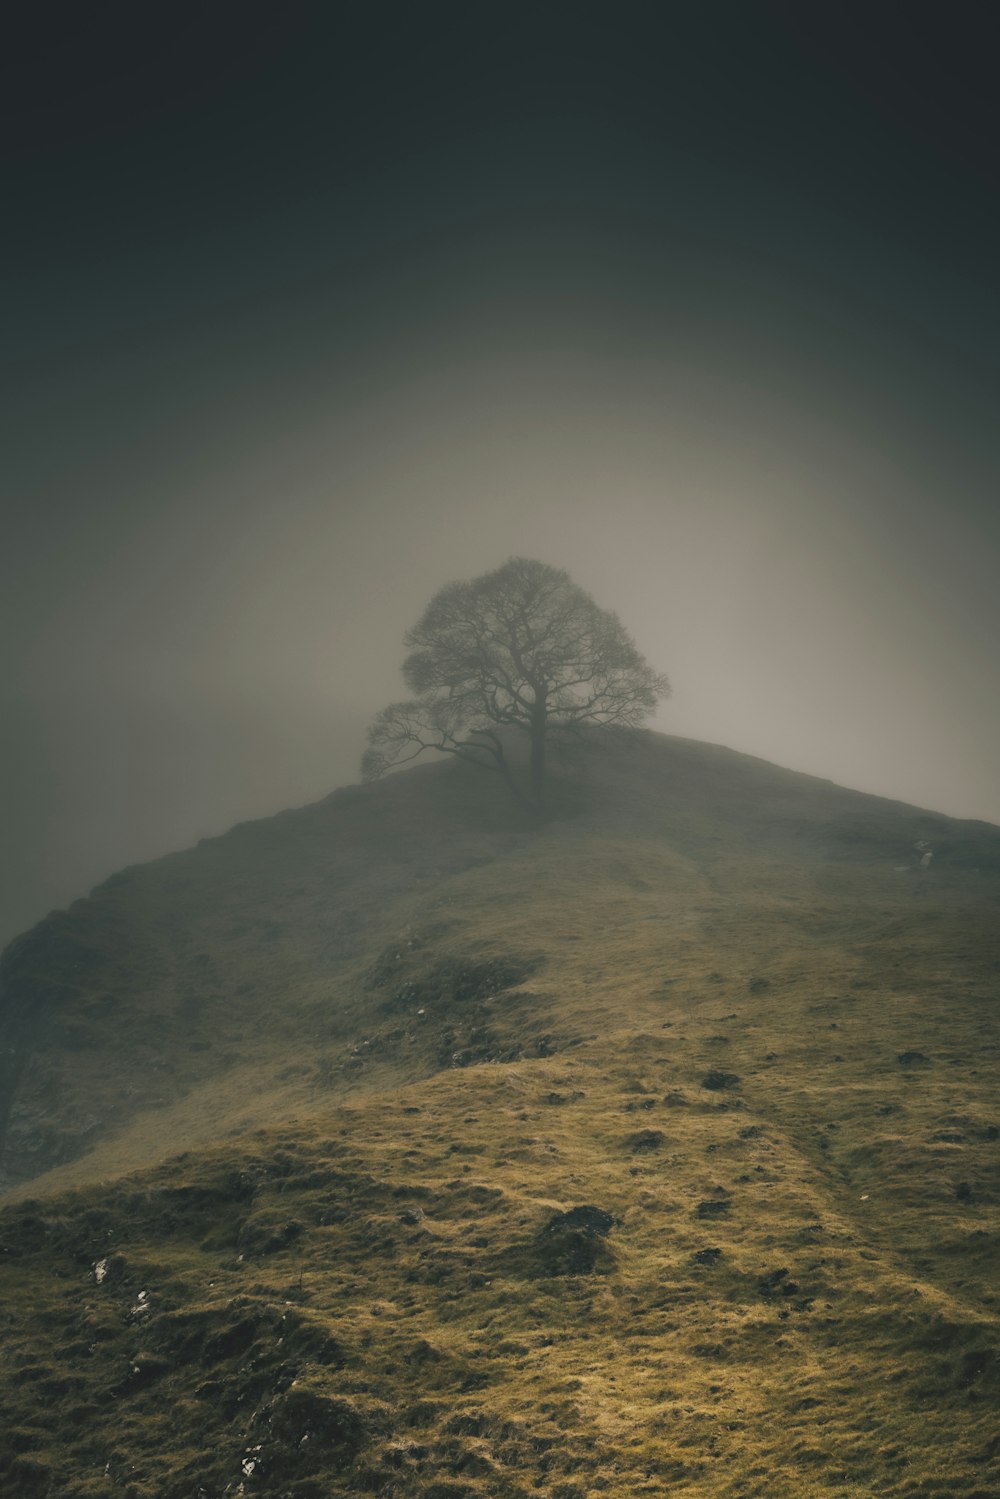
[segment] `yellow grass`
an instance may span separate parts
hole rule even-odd
[[[575,1499],[640,1495],[980,1499],[1000,1495],[997,1026],[999,831],[868,798],[711,747],[646,735],[602,740],[560,774],[549,821],[534,827],[464,768],[427,767],[234,834],[131,874],[26,940],[6,981],[54,989],[16,1095],[7,1165],[12,1177],[0,1223],[0,1291],[7,1321],[0,1363],[0,1493],[83,1496],[358,1495]],[[586,1205],[612,1216],[606,1234],[575,1228],[558,1215]],[[916,839],[935,846],[931,871],[917,869]]]

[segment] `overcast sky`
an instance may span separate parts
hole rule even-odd
[[[654,725],[935,809],[1000,822],[1000,626],[997,398],[998,114],[988,7],[777,3],[442,3],[66,7],[20,39],[14,130],[7,133],[6,482],[0,633],[4,845],[0,874],[0,940],[114,870],[355,780],[366,721],[401,690],[402,635],[438,587],[523,554],[559,565],[621,617],[675,690]]]

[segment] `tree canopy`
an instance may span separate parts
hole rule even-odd
[[[472,581],[449,583],[436,594],[404,640],[410,652],[403,664],[403,676],[414,697],[386,707],[372,723],[362,766],[364,779],[371,780],[429,749],[455,755],[500,773],[518,799],[539,811],[544,801],[547,738],[551,729],[598,725],[639,726],[670,691],[669,682],[646,662],[616,614],[603,609],[561,569],[531,559],[516,558]],[[506,754],[504,730],[521,730],[528,738],[528,785],[524,790]]]

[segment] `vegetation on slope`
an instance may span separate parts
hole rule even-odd
[[[648,735],[598,746],[564,778],[560,814],[540,828],[520,827],[458,767],[415,771],[132,872],[61,918],[93,960],[73,970],[45,957],[46,923],[13,949],[14,984],[51,982],[13,1108],[14,1162],[22,1173],[53,1158],[29,1138],[57,1096],[55,1147],[75,1156],[13,1191],[1,1217],[0,1492],[44,1496],[382,1495],[450,1499],[484,1496],[916,1496],[986,1499],[1000,1492],[997,1253],[1000,1108],[996,1094],[999,833],[843,791],[727,752]],[[89,1147],[72,1117],[88,1107],[96,1121]],[[933,846],[931,869],[919,869],[918,839]]]

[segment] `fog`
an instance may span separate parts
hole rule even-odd
[[[486,42],[447,8],[381,31],[306,11],[278,37],[245,33],[235,61],[214,32],[144,75],[146,92],[112,74],[136,38],[89,39],[99,89],[33,103],[17,154],[16,315],[0,658],[5,845],[0,875],[0,940],[119,867],[322,794],[355,777],[367,720],[401,690],[402,635],[437,588],[523,554],[561,566],[623,620],[675,691],[652,725],[944,812],[1000,822],[998,671],[995,214],[984,197],[989,162],[968,143],[969,103],[930,123],[920,87],[941,39],[910,39],[910,81],[876,88],[826,36],[826,52],[778,7],[732,7],[719,31],[667,7],[594,23],[576,8],[533,8]],[[951,36],[952,61],[975,78],[974,39]]]

